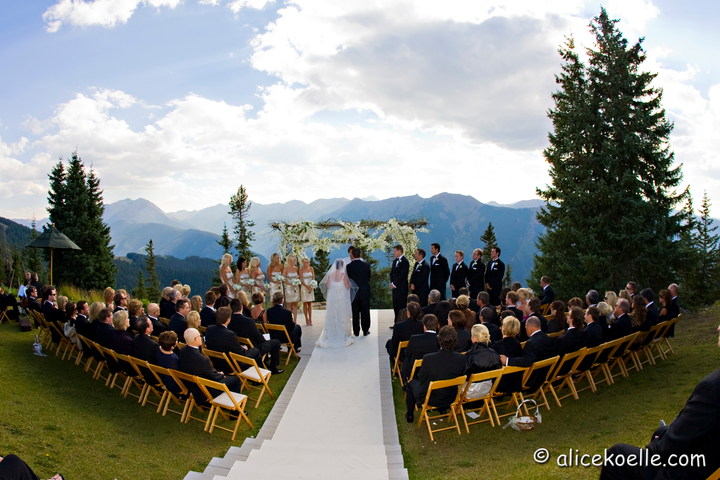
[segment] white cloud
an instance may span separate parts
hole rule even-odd
[[[259,10],[265,8],[265,6],[271,3],[274,3],[274,0],[233,0],[228,3],[228,6],[233,13],[237,13],[244,8],[250,8]],[[217,5],[217,3],[214,4]]]
[[[94,26],[113,27],[120,23],[126,23],[138,7],[147,5],[158,8],[163,7],[175,8],[182,0],[94,0],[90,1],[82,0],[61,0],[47,9],[43,14],[43,20],[47,23],[46,30],[52,33],[58,31],[63,24],[68,24],[78,26]]]

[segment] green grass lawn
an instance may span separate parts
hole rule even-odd
[[[131,396],[123,400],[118,389],[111,390],[69,361],[62,361],[52,355],[42,358],[32,354],[33,332],[20,333],[16,324],[4,322],[0,327],[0,455],[17,454],[27,462],[42,479],[59,472],[70,480],[182,479],[189,470],[202,471],[213,456],[223,456],[231,445],[241,445],[245,437],[256,435],[275,401],[266,395],[257,410],[248,403],[249,416],[255,426],[254,431],[242,424],[235,442],[230,440],[230,433],[217,429],[212,435],[203,431],[203,425],[191,420],[189,424],[180,424],[178,415],[169,413],[164,417],[155,413],[155,408],[149,404],[142,408]],[[281,391],[297,363],[293,360],[283,374],[273,376],[270,385],[276,395]]]
[[[669,424],[675,417],[700,379],[720,366],[717,328],[720,321],[720,307],[695,315],[685,315],[677,326],[675,338],[671,340],[675,353],[638,373],[632,371],[629,378],[618,377],[614,386],[599,385],[596,395],[589,391],[581,392],[579,400],[565,399],[561,409],[551,402],[551,411],[542,410],[543,423],[530,432],[519,432],[512,429],[493,428],[487,423],[471,426],[469,435],[463,428],[461,436],[452,431],[435,433],[435,442],[430,442],[425,425],[407,424],[405,420],[404,392],[394,380],[396,415],[405,462],[411,479],[458,479],[595,478],[599,476],[600,468],[586,467],[560,468],[555,461],[559,455],[574,452],[597,454],[619,441],[644,447],[662,418]],[[552,456],[547,463],[540,465],[533,462],[533,454],[537,448],[547,448]]]

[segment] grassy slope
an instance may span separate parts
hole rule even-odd
[[[600,385],[597,394],[582,392],[578,401],[569,398],[563,401],[563,408],[558,408],[552,403],[552,411],[543,410],[543,423],[533,431],[519,432],[511,429],[493,428],[487,423],[471,426],[470,435],[463,430],[460,436],[450,431],[435,434],[435,443],[431,442],[424,426],[408,425],[404,418],[404,394],[395,380],[394,389],[398,425],[406,465],[412,479],[543,478],[598,478],[599,468],[559,468],[555,457],[572,449],[585,453],[595,454],[618,442],[644,446],[662,418],[669,424],[683,406],[697,382],[720,365],[716,330],[720,321],[720,308],[697,315],[683,317],[676,331],[676,337],[670,340],[676,353],[655,366],[647,367],[639,373],[631,372],[628,379],[618,378],[613,386]],[[552,456],[546,464],[538,465],[533,460],[533,452],[540,447],[548,448]]]
[[[42,479],[60,471],[69,479],[181,479],[190,470],[202,471],[213,456],[223,456],[230,445],[240,445],[246,436],[256,435],[274,402],[266,396],[258,409],[248,406],[249,416],[256,426],[252,432],[243,424],[235,441],[231,442],[229,433],[217,429],[212,435],[205,433],[200,423],[181,424],[177,415],[168,413],[166,417],[156,414],[153,405],[142,407],[131,396],[124,400],[117,389],[111,391],[70,362],[51,356],[43,358],[32,355],[33,332],[19,333],[16,324],[0,324],[0,449],[0,455],[14,453],[27,461]],[[297,362],[291,362],[285,373],[271,378],[271,387],[276,394],[280,392]]]

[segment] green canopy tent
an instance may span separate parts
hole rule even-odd
[[[38,248],[45,248],[50,249],[49,279],[51,285],[53,282],[53,257],[55,249],[76,250],[81,250],[72,240],[58,230],[52,224],[47,228],[37,237],[27,245],[27,247]]]

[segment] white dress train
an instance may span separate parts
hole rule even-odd
[[[335,348],[348,346],[354,343],[352,332],[352,315],[350,295],[350,289],[346,286],[344,281],[341,279],[336,281],[330,280],[327,285],[326,312],[324,329],[315,346],[322,348]]]

